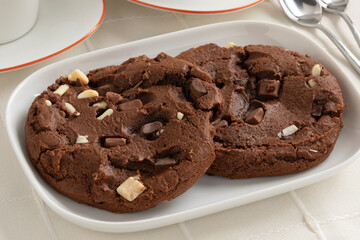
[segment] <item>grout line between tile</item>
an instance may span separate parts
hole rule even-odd
[[[317,238],[320,240],[325,240],[327,239],[322,230],[318,221],[312,216],[303,203],[297,195],[295,191],[290,191],[290,195],[292,199],[296,204],[298,208],[303,216],[305,222],[308,227],[312,232],[316,234]]]
[[[193,240],[193,239],[188,229],[183,222],[179,223],[178,224],[178,225],[186,240]]]
[[[45,206],[43,202],[39,197],[36,192],[32,188],[33,196],[37,205],[42,219],[44,224],[46,227],[51,238],[51,240],[58,240],[55,230],[51,222],[49,215]]]
[[[279,229],[266,232],[263,232],[255,235],[251,235],[244,240],[255,240],[253,239],[258,238],[266,236],[270,236],[270,235],[278,233],[292,229],[294,229],[305,225],[305,223],[301,223],[294,225],[290,225],[286,227],[279,228]]]
[[[24,196],[22,197],[16,197],[8,199],[2,199],[0,200],[0,204],[3,204],[11,202],[23,201],[31,199],[33,199],[33,197],[31,196]]]

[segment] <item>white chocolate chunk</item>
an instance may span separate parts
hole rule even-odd
[[[106,116],[109,116],[113,114],[113,110],[111,109],[107,109],[103,114],[96,118],[99,120],[103,120]]]
[[[318,151],[313,149],[309,149],[310,153],[311,152],[317,153]]]
[[[80,115],[80,113],[76,111],[75,107],[69,103],[65,103],[65,108],[69,111],[71,115],[75,115],[78,116]]]
[[[235,46],[236,44],[232,42],[228,42],[225,48],[229,49],[230,48]]]
[[[321,74],[321,66],[318,64],[317,64],[313,66],[312,71],[312,75],[315,76],[320,76]]]
[[[307,82],[310,87],[311,88],[315,87],[317,84],[317,82],[313,79],[309,79],[311,80],[307,80],[309,81]]]
[[[102,109],[106,109],[107,107],[107,103],[105,102],[99,102],[94,104],[93,105],[93,106],[98,107]]]
[[[76,81],[78,78],[82,84],[87,85],[89,81],[88,77],[81,71],[79,69],[75,69],[74,71],[69,74],[71,75],[68,75],[68,80],[71,81]]]
[[[146,188],[141,181],[134,177],[130,177],[125,181],[116,189],[119,194],[127,200],[130,201],[132,201],[138,197],[141,193],[145,191]]]
[[[82,92],[78,95],[77,99],[78,98],[79,99],[88,98],[95,97],[99,96],[98,92],[94,90],[86,90]]]
[[[45,100],[45,104],[48,106],[51,106],[52,105],[51,101],[47,100]]]
[[[298,129],[295,125],[291,125],[287,127],[281,131],[281,135],[284,136],[289,136],[293,134],[298,131]]]
[[[184,116],[185,115],[181,112],[177,112],[177,118],[178,120],[182,120]]]
[[[54,91],[54,93],[60,95],[58,96],[62,96],[69,88],[70,87],[66,84],[60,86],[59,87],[58,89]]]
[[[81,144],[88,143],[88,138],[87,140],[88,136],[87,135],[83,136],[82,135],[78,135],[76,142],[77,144]]]

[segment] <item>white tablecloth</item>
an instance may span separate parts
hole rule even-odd
[[[341,68],[352,78],[360,78],[331,42],[320,31],[299,26],[287,19],[276,0],[264,0],[261,4],[239,12],[217,15],[190,15],[153,10],[121,0],[108,0],[106,4],[106,13],[102,25],[88,40],[51,59],[27,68],[0,74],[0,219],[0,239],[147,239],[183,240],[200,239],[267,239],[302,239],[307,240],[342,239],[360,239],[360,161],[357,161],[337,175],[319,183],[301,189],[225,211],[178,224],[151,230],[133,233],[114,234],[91,231],[68,222],[49,209],[34,193],[17,160],[8,140],[4,125],[4,115],[7,99],[14,88],[31,73],[51,63],[73,56],[97,49],[165,33],[196,26],[218,22],[236,20],[261,20],[286,25],[306,34],[328,50],[338,61]],[[340,17],[336,15],[325,14],[323,22],[335,32],[359,58],[360,51],[350,32]],[[360,1],[351,0],[347,12],[360,29]]]

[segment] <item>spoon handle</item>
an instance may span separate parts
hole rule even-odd
[[[360,47],[360,34],[358,30],[355,26],[354,24],[348,15],[344,12],[339,12],[338,14],[344,19],[354,36],[355,39],[359,47]]]
[[[350,63],[356,71],[360,74],[360,62],[350,51],[332,32],[322,25],[320,24],[316,26],[327,35],[337,47],[344,56]]]

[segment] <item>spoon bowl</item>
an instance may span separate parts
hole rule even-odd
[[[319,29],[325,33],[332,41],[337,47],[344,56],[350,63],[360,75],[360,62],[349,50],[331,31],[324,27],[321,23],[322,13],[322,9],[320,3],[316,0],[279,0],[281,6],[288,17],[292,20],[301,25],[309,27],[315,27]],[[336,0],[334,1],[340,1]]]
[[[314,27],[319,24],[320,24],[322,16],[322,9],[319,3],[315,0],[308,0],[304,1],[300,0],[280,0],[281,5],[282,5],[285,12],[288,16],[290,18],[300,24],[309,27]]]
[[[348,15],[346,14],[345,9],[346,9],[349,2],[349,0],[320,0],[321,7],[322,6],[325,10],[325,11],[337,14],[341,16],[345,21],[353,34],[356,41],[359,47],[360,47],[360,33],[358,29],[357,29]]]
[[[320,3],[321,5],[326,11],[336,13],[340,12],[344,12],[347,7],[349,0],[320,0]]]

